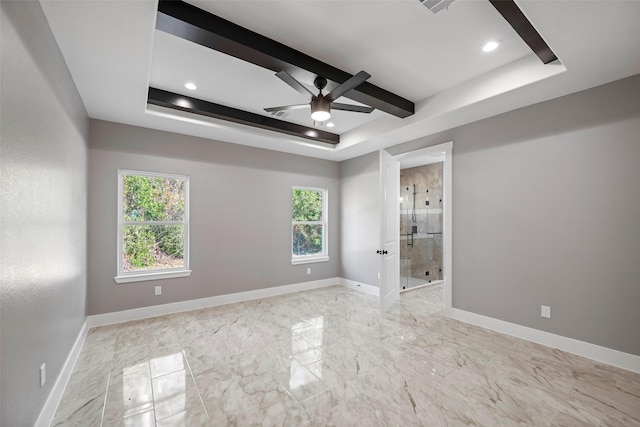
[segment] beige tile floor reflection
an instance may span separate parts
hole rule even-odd
[[[96,426],[224,426],[228,425],[347,426],[375,425],[480,426],[524,425],[537,426],[640,426],[640,375],[583,358],[445,318],[441,313],[442,289],[440,284],[402,294],[400,302],[385,316],[379,315],[377,299],[339,286],[91,329],[57,412],[53,425]]]

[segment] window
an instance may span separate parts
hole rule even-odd
[[[188,210],[189,180],[186,176],[124,170],[120,170],[118,183],[119,187],[118,202],[118,276],[114,279],[118,283],[189,276],[191,272],[188,268],[189,236]]]
[[[292,264],[296,264],[325,261],[329,260],[327,248],[327,189],[304,187],[292,187]]]

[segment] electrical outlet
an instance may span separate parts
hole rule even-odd
[[[47,364],[43,363],[40,368],[40,385],[41,389],[45,384],[46,380],[46,365]]]
[[[307,275],[310,275],[311,273],[311,268],[309,268],[311,267],[307,268]]]
[[[157,296],[162,294],[162,287],[160,286],[155,286],[155,295]]]
[[[551,311],[550,306],[541,305],[541,316],[546,318],[550,318],[551,316]]]

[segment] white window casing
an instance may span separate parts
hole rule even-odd
[[[293,220],[293,208],[292,211],[292,216],[291,237],[290,241],[292,246],[291,251],[291,264],[293,265],[322,262],[326,262],[330,260],[328,252],[328,190],[325,188],[302,186],[292,186],[292,205],[293,203],[293,190],[303,190],[319,192],[322,198],[322,216],[321,221],[297,221]],[[322,226],[322,248],[321,252],[307,255],[296,255],[293,250],[294,232],[295,225],[299,225]]]
[[[190,276],[189,259],[189,177],[184,175],[128,170],[118,170],[118,201],[117,205],[118,213],[117,236],[117,275],[113,280],[119,284],[124,283],[184,277]],[[138,176],[179,180],[184,181],[184,214],[182,221],[125,221],[124,214],[124,176]],[[182,265],[177,267],[150,269],[131,271],[125,271],[124,260],[124,228],[128,226],[183,226],[183,252]]]

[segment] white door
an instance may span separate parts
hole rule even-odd
[[[380,215],[381,219],[380,230],[380,296],[382,313],[386,311],[399,299],[399,194],[400,179],[399,162],[384,150],[380,150]]]

